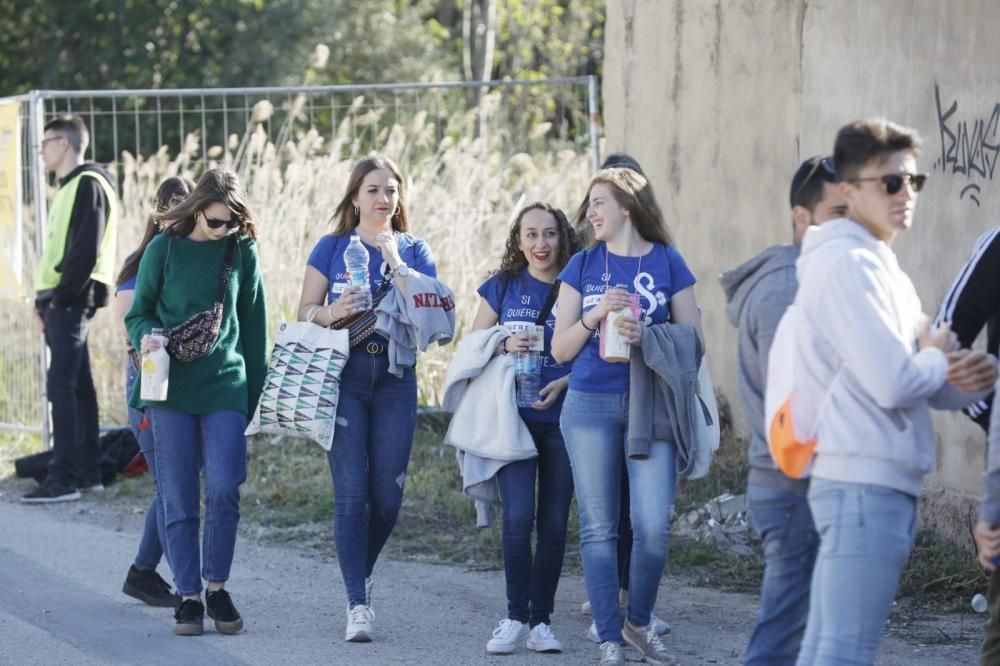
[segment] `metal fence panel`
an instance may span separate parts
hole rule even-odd
[[[26,275],[30,275],[45,226],[45,196],[52,189],[37,154],[44,122],[64,110],[83,115],[92,135],[86,158],[108,164],[120,183],[124,212],[118,250],[119,264],[134,248],[142,232],[155,188],[164,177],[180,174],[196,177],[214,165],[237,169],[246,186],[259,223],[261,256],[273,324],[293,316],[305,262],[311,247],[323,233],[355,159],[374,149],[390,155],[403,169],[415,235],[427,239],[437,256],[440,277],[458,294],[460,326],[468,326],[476,303],[475,289],[499,259],[514,209],[528,200],[547,199],[572,213],[598,160],[597,94],[594,76],[535,81],[475,82],[309,87],[107,91],[33,91],[23,106],[24,177],[25,220],[32,220],[31,233],[25,235]],[[15,342],[0,347],[0,383],[11,377],[0,403],[0,428],[42,429],[44,406],[38,326],[33,323],[29,296],[21,302],[0,305],[0,335]],[[103,422],[124,422],[123,374],[124,332],[108,307],[96,317],[90,336],[92,362]],[[420,375],[421,401],[434,404],[447,359],[443,349],[424,356]]]

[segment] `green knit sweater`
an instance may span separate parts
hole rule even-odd
[[[219,338],[210,353],[188,364],[171,357],[167,401],[144,401],[140,399],[140,381],[135,383],[129,402],[135,408],[162,407],[184,413],[201,415],[226,410],[237,410],[253,416],[263,385],[267,367],[267,322],[265,296],[256,245],[248,236],[239,239],[233,253],[233,272],[228,286]],[[125,319],[128,335],[136,349],[140,348],[140,339],[154,328],[169,328],[212,306],[217,294],[227,239],[197,242],[163,233],[149,243],[140,263],[132,305]]]

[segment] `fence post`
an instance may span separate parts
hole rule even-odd
[[[599,169],[600,163],[599,128],[598,93],[597,75],[588,75],[588,109],[589,133],[591,148],[591,171],[595,172]]]
[[[40,158],[39,152],[44,134],[44,98],[40,91],[35,90],[29,93],[30,148],[29,155],[33,206],[35,221],[36,256],[41,257],[44,244],[47,224],[47,194],[46,190],[47,178],[45,167]],[[46,379],[47,369],[47,348],[44,337],[40,335],[39,365],[41,396],[41,436],[45,449],[51,448],[51,439],[50,418]]]

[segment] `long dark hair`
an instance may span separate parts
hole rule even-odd
[[[154,213],[154,219],[161,223],[171,223],[165,232],[173,236],[181,237],[189,235],[195,228],[197,222],[196,215],[214,203],[221,203],[229,209],[233,218],[239,220],[238,233],[256,240],[256,233],[252,214],[246,202],[246,196],[237,174],[219,167],[207,171],[200,177],[190,196],[163,212]]]
[[[645,240],[671,246],[673,242],[664,220],[662,212],[656,200],[651,187],[645,177],[632,169],[616,167],[600,170],[594,176],[588,189],[588,201],[593,186],[600,183],[609,186],[617,203],[629,212],[631,222],[638,233]],[[593,237],[587,247],[593,247],[597,242]]]
[[[117,277],[116,285],[119,286],[133,277],[137,274],[140,261],[148,244],[161,230],[161,224],[154,218],[155,214],[165,211],[183,201],[194,190],[195,184],[190,178],[183,176],[173,176],[162,181],[157,190],[154,197],[152,210],[148,217],[142,238],[137,248],[129,255]]]
[[[409,228],[403,180],[398,167],[390,158],[381,154],[372,154],[356,162],[349,177],[346,193],[338,204],[330,221],[333,235],[342,235],[352,232],[360,222],[360,215],[355,210],[354,200],[357,196],[364,179],[368,174],[379,169],[384,169],[390,172],[398,183],[398,208],[391,218],[392,229],[397,232],[407,232]]]
[[[573,222],[577,235],[581,243],[588,246],[592,244],[592,231],[587,219],[587,210],[589,206],[589,195],[583,199],[577,210]],[[600,166],[600,170],[617,167],[630,169],[645,177],[645,173],[638,162],[631,156],[625,153],[613,153],[608,155]]]
[[[506,282],[513,278],[528,265],[527,259],[519,246],[521,223],[525,215],[532,210],[542,210],[552,215],[556,221],[559,238],[558,252],[556,259],[557,268],[561,270],[568,262],[570,258],[579,248],[576,235],[569,223],[565,214],[562,210],[544,202],[535,202],[526,206],[519,211],[511,227],[500,267],[496,272],[500,277],[502,281]]]

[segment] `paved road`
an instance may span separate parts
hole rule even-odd
[[[565,646],[563,655],[537,655],[523,650],[511,657],[487,657],[484,642],[504,610],[502,572],[468,572],[460,568],[408,562],[385,562],[376,573],[375,604],[379,640],[371,645],[349,644],[343,641],[344,597],[335,560],[241,539],[229,587],[246,620],[246,632],[235,637],[216,634],[208,621],[203,638],[174,637],[170,610],[148,608],[119,592],[138,539],[138,520],[94,521],[88,517],[87,500],[81,503],[48,507],[24,506],[0,500],[0,664],[27,666],[37,664],[262,664],[487,664],[520,665],[596,663],[597,649],[583,637],[588,621],[577,611],[585,593],[579,576],[567,576],[561,581],[553,627]],[[668,643],[683,664],[736,664],[752,625],[755,597],[686,586],[669,577],[661,588],[659,614],[669,618],[675,629]],[[886,639],[880,665],[927,664],[946,666],[975,663],[976,649],[966,638],[964,644],[919,646]]]

